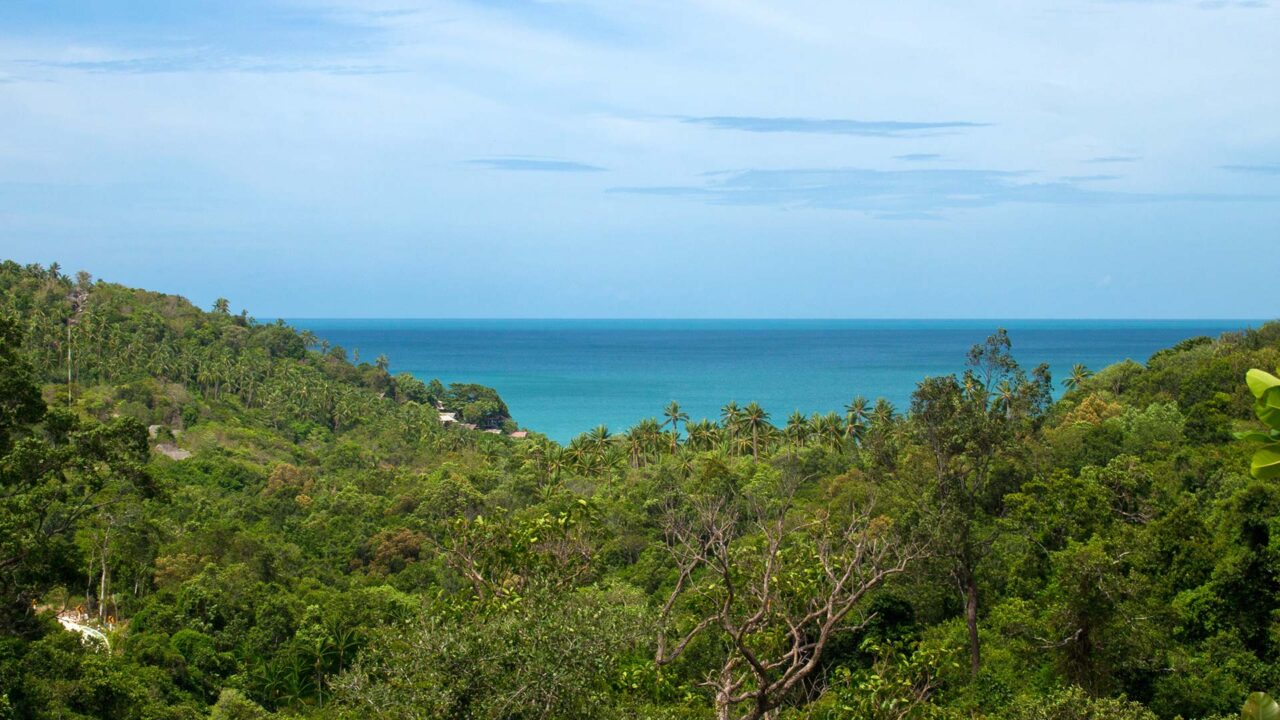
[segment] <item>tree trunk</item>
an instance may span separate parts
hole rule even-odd
[[[980,644],[978,632],[978,591],[976,578],[973,572],[967,572],[965,580],[965,612],[969,638],[971,669],[972,676],[976,678],[980,668]]]
[[[107,537],[104,535],[101,553],[101,573],[99,587],[98,616],[99,620],[103,620],[104,614],[106,612],[108,573],[107,550]]]

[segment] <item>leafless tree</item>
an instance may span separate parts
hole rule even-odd
[[[713,691],[718,719],[766,720],[816,674],[824,653],[838,634],[862,629],[874,617],[861,609],[866,595],[923,553],[923,547],[906,542],[895,532],[892,521],[873,512],[873,503],[848,501],[817,509],[799,507],[794,499],[797,480],[785,487],[757,498],[677,494],[663,511],[666,546],[678,569],[677,580],[660,611],[660,626],[655,660],[661,665],[675,661],[700,637],[724,647],[720,667],[702,683]]]

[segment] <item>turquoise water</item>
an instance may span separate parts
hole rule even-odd
[[[563,442],[601,423],[620,431],[646,417],[657,416],[668,401],[677,399],[694,420],[719,417],[719,408],[729,400],[760,402],[779,424],[795,408],[805,413],[839,411],[856,395],[883,396],[905,409],[914,386],[923,376],[962,371],[967,349],[1001,326],[1009,330],[1016,358],[1027,368],[1048,361],[1057,383],[1077,361],[1095,369],[1128,358],[1144,362],[1154,351],[1195,335],[1214,335],[1259,323],[1240,320],[1116,321],[952,320],[945,321],[831,320],[345,320],[307,319],[290,321],[371,362],[381,353],[390,358],[392,372],[407,371],[425,380],[480,383],[497,389],[520,424]]]

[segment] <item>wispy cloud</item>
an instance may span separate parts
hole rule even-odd
[[[465,161],[469,164],[475,165],[494,170],[517,171],[555,172],[600,172],[608,170],[604,167],[574,161],[516,156],[505,156],[502,157],[479,158]]]
[[[1128,163],[1139,162],[1142,158],[1138,156],[1116,155],[1093,157],[1083,162],[1094,164]]]
[[[935,153],[910,153],[908,154],[898,155],[894,156],[894,159],[911,162],[922,162],[942,159],[942,155]]]
[[[1095,174],[1091,175],[1079,175],[1063,176],[1061,180],[1074,183],[1089,182],[1106,181],[1120,179],[1122,176],[1111,174]]]
[[[1231,164],[1217,166],[1221,169],[1239,173],[1271,175],[1280,175],[1280,163],[1267,163],[1263,164]]]
[[[304,5],[282,0],[226,0],[216,3],[143,3],[144,7],[116,7],[110,2],[95,3],[73,12],[60,12],[41,3],[0,3],[0,24],[8,33],[38,37],[50,52],[14,62],[29,67],[129,74],[193,72],[320,72],[332,74],[370,74],[390,71],[372,59],[391,43],[389,28],[403,13]]]
[[[1231,9],[1256,9],[1269,7],[1269,3],[1262,0],[1203,0],[1197,3],[1197,7],[1208,10]]]
[[[273,74],[278,73],[318,73],[332,75],[372,75],[396,72],[394,68],[385,65],[297,60],[271,60],[266,58],[237,56],[221,56],[214,54],[183,53],[174,55],[162,55],[119,59],[88,61],[61,61],[33,60],[19,61],[24,65],[37,68],[75,70],[92,73],[142,74],[202,72],[231,72]]]
[[[895,137],[985,127],[990,124],[964,121],[917,122],[913,121],[872,121],[849,119],[829,119],[790,117],[718,116],[684,116],[679,118],[681,122],[700,125],[719,130],[731,130],[761,133],[802,133],[881,137]]]
[[[1179,0],[1104,0],[1106,4],[1121,5],[1147,5],[1155,7],[1164,6],[1193,5],[1200,9],[1209,10],[1266,8],[1270,6],[1266,0],[1201,0],[1190,2]]]
[[[1191,202],[1251,202],[1280,200],[1280,195],[1237,195],[1194,193],[1135,193],[1097,190],[1084,187],[1081,182],[1064,179],[1047,182],[1031,181],[1028,173],[977,169],[892,171],[855,168],[830,169],[747,170],[712,173],[703,185],[630,187],[612,188],[610,192],[684,198],[713,204],[820,208],[859,211],[883,217],[931,214],[950,209],[986,207],[1014,203],[1069,205],[1129,204],[1178,201]]]

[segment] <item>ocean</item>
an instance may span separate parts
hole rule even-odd
[[[455,320],[302,319],[288,321],[370,362],[385,353],[395,374],[406,371],[426,381],[473,382],[495,387],[520,425],[562,442],[601,423],[618,432],[647,417],[658,417],[669,400],[677,400],[693,420],[719,417],[719,408],[731,400],[760,403],[779,425],[793,409],[807,414],[840,411],[854,396],[885,397],[904,410],[916,384],[922,377],[963,371],[967,349],[1001,326],[1009,331],[1015,357],[1027,370],[1044,361],[1050,364],[1057,387],[1072,365],[1080,362],[1095,370],[1128,358],[1143,362],[1155,351],[1191,337],[1257,326],[1259,321],[1229,320]]]

